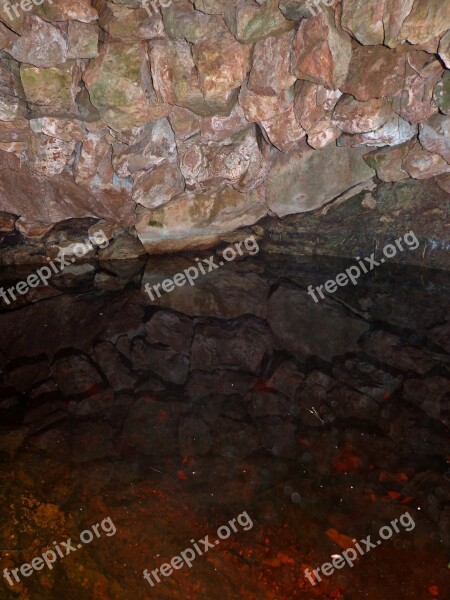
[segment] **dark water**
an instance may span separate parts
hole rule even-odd
[[[306,293],[308,285],[320,285],[346,267],[337,260],[264,259],[259,257],[234,262],[151,304],[140,283],[160,281],[192,264],[194,257],[151,258],[144,274],[144,263],[121,262],[64,274],[0,314],[1,571],[11,572],[58,545],[64,558],[15,573],[20,580],[1,578],[0,598],[39,600],[172,599],[346,599],[444,600],[449,598],[450,460],[450,366],[449,274],[391,265],[380,268],[316,305]],[[204,554],[195,551],[191,566],[163,567],[152,587],[143,577],[143,571],[157,569],[196,544]],[[303,572],[332,561],[341,566],[313,586]],[[365,552],[352,564],[341,564],[339,555],[356,553],[354,538]],[[26,276],[17,270],[2,273],[3,284]],[[80,534],[97,524],[97,534]],[[74,549],[66,555],[68,537]]]

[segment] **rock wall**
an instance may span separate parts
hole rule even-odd
[[[73,218],[95,217],[134,230],[149,253],[209,247],[239,227],[252,225],[269,213],[279,216],[310,211],[351,190],[359,191],[376,176],[383,182],[435,178],[441,188],[450,193],[450,2],[441,0],[323,0],[314,4],[299,0],[168,0],[143,3],[138,0],[44,0],[39,6],[30,2],[0,6],[0,210],[9,214],[0,219],[2,231],[18,230],[37,238],[55,224]]]

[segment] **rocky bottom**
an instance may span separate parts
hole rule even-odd
[[[316,304],[305,290],[325,282],[347,267],[342,260],[260,256],[238,260],[152,302],[143,286],[183,270],[194,257],[149,258],[149,263],[120,261],[59,276],[0,314],[0,438],[1,468],[0,571],[16,569],[69,537],[76,543],[82,531],[110,517],[116,528],[115,536],[103,534],[69,555],[10,584],[1,577],[2,599],[42,600],[208,599],[353,599],[444,600],[449,589],[450,477],[450,328],[448,309],[449,278],[446,272],[386,264]],[[143,569],[155,570],[207,535],[214,541],[217,529],[246,511],[254,527],[233,532],[216,546],[152,587],[143,577]],[[303,569],[315,569],[351,548],[353,539],[378,538],[378,530],[407,512],[415,524],[411,531],[402,529],[370,551],[312,586]],[[25,273],[11,270],[2,274],[3,282],[24,279]]]

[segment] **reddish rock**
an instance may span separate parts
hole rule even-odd
[[[178,105],[188,109],[201,116],[228,115],[231,111],[237,99],[237,90],[230,90],[224,93],[219,97],[205,98],[202,93],[197,70],[192,55],[191,46],[183,40],[158,40],[152,43],[150,53],[152,78],[156,93],[163,101]]]
[[[316,126],[323,117],[331,115],[333,110],[342,94],[339,90],[329,90],[322,86],[306,81],[299,81],[295,87],[295,99],[294,108],[297,118],[300,123],[307,131]]]
[[[236,105],[231,112],[229,116],[219,116],[205,117],[201,118],[200,132],[202,140],[218,142],[222,141],[233,136],[249,126],[249,122],[245,118],[243,109],[240,105]]]
[[[307,138],[308,145],[315,149],[319,149],[322,148],[338,139],[342,132],[332,121],[331,117],[325,116],[308,131]]]
[[[97,190],[113,190],[119,182],[115,175],[112,165],[112,148],[111,143],[112,139],[104,132],[88,133],[81,146],[75,158],[73,169],[74,178],[77,184],[87,186]]]
[[[250,46],[240,45],[229,32],[225,32],[197,44],[193,48],[193,59],[198,71],[200,86],[205,99],[221,97],[225,93],[241,86],[249,70]]]
[[[440,0],[415,0],[412,11],[404,22],[399,37],[400,40],[405,40],[412,44],[423,44],[436,36],[445,32],[450,29],[450,3]]]
[[[62,172],[71,157],[75,147],[75,142],[67,142],[41,134],[35,134],[29,137],[23,158],[24,162],[32,171],[45,175],[56,175]]]
[[[287,109],[294,99],[294,91],[293,87],[283,92],[277,96],[264,96],[256,94],[247,88],[245,84],[241,88],[239,96],[239,103],[243,109],[245,117],[249,122],[256,122],[270,119],[278,114],[282,113]]]
[[[162,9],[164,28],[168,36],[173,39],[183,39],[193,44],[201,42],[215,35],[226,32],[226,28],[221,18],[216,16],[211,16],[202,12],[195,10],[190,0],[170,0]]]
[[[168,117],[172,128],[173,129],[177,139],[185,140],[200,132],[200,124],[201,122],[200,117],[191,111],[182,107],[174,106],[171,111]],[[211,117],[212,119],[221,117]]]
[[[428,122],[420,124],[419,140],[422,146],[427,150],[432,153],[440,155],[446,162],[450,164],[450,116],[438,115],[434,115]]]
[[[333,121],[340,129],[346,133],[352,134],[363,133],[376,130],[386,123],[392,115],[391,103],[385,99],[373,99],[366,102],[361,102],[349,95],[344,95],[338,102],[333,114]]]
[[[404,21],[411,11],[415,0],[384,0],[385,7],[383,20],[385,33],[384,40],[384,44],[394,49],[399,43],[398,38]]]
[[[393,99],[393,110],[403,118],[411,123],[416,124],[427,120],[434,114],[438,112],[438,107],[436,102],[433,98],[433,91],[435,86],[440,79],[444,71],[439,61],[425,52],[409,52],[406,56],[407,64],[406,71],[404,75],[404,86],[401,91],[396,94]]]
[[[264,129],[271,143],[283,152],[290,152],[299,148],[299,142],[305,137],[306,133],[297,120],[295,115],[293,102],[287,110],[280,114],[273,117],[269,120],[261,121],[260,124]]]
[[[67,54],[68,58],[81,59],[87,59],[96,58],[98,55],[98,44],[99,30],[96,23],[84,23],[77,21],[69,21],[68,28],[68,52]]]
[[[440,155],[431,153],[422,147],[418,141],[410,151],[403,162],[403,167],[410,176],[416,179],[427,179],[439,175],[450,172],[450,166]]]
[[[387,182],[392,182],[404,180],[409,178],[409,174],[404,169],[402,165],[404,160],[414,144],[415,143],[411,141],[404,144],[399,145],[392,148],[388,147],[373,151],[365,155],[364,159],[370,167],[376,170],[377,176],[380,180]]]
[[[349,33],[363,45],[377,45],[383,43],[385,34],[383,20],[385,5],[385,0],[343,0],[342,7],[341,25],[343,29]]]
[[[141,240],[146,250],[149,254],[173,252],[180,250],[208,248],[221,240],[224,234],[232,232],[241,227],[253,224],[267,214],[267,207],[265,201],[265,191],[262,186],[245,194],[227,187],[209,189],[205,192],[197,193],[187,192],[178,196],[165,205],[154,210],[141,209],[137,212],[136,229]]]
[[[144,7],[132,6],[131,7],[102,0],[97,0],[96,5],[99,12],[99,24],[102,30],[106,31],[112,38],[123,40],[153,39],[164,38],[165,34],[161,15],[158,11],[150,17]]]
[[[331,89],[340,88],[347,76],[351,55],[351,39],[349,35],[336,26],[332,9],[326,9],[316,17],[301,21],[294,43],[291,60],[291,71],[300,79],[304,79]]]
[[[117,187],[107,192],[100,191],[94,195],[88,188],[77,185],[69,174],[64,171],[56,176],[44,176],[33,173],[13,155],[0,151],[0,210],[17,214],[23,217],[30,222],[54,223],[72,218],[91,216],[95,216],[126,225],[131,225],[135,203],[128,199],[121,189]],[[45,198],[45,202],[35,202],[36,197]]]
[[[26,222],[21,216],[15,223],[15,228],[25,237],[31,239],[41,239],[53,228],[53,224],[38,223]]]
[[[141,132],[137,137],[135,142],[130,145],[120,144],[115,144],[114,147],[112,163],[115,171],[121,177],[133,177],[141,175],[146,171],[159,164],[175,152],[175,139],[173,131],[167,119],[163,118],[149,123],[144,126]]]
[[[448,175],[443,175],[436,178],[436,182],[438,186],[449,194],[450,194],[450,174],[446,174]]]
[[[59,29],[37,17],[27,13],[24,23],[23,35],[15,40],[10,49],[5,48],[5,51],[10,53],[18,62],[31,64],[37,67],[53,67],[65,62],[67,55],[67,42]]]
[[[379,46],[373,46],[367,47],[354,44],[349,69],[348,76],[344,84],[340,87],[341,91],[350,94],[360,101],[367,101],[374,98],[381,98],[394,95],[402,90],[404,83],[407,55]]]
[[[96,9],[91,4],[91,0],[53,0],[40,8],[39,16],[42,18],[51,22],[60,22],[74,20],[86,23],[89,23],[98,19],[98,14]]]
[[[190,189],[204,190],[211,186],[213,187],[225,183],[232,185],[242,182],[249,170],[255,163],[264,166],[264,158],[261,153],[257,138],[256,126],[250,126],[247,130],[235,135],[232,140],[222,144],[209,142],[204,143],[195,138],[179,143],[178,150],[180,169]],[[256,187],[261,181],[261,175],[265,174],[264,170],[253,172],[254,177],[247,181],[247,190]]]
[[[146,46],[144,42],[136,43],[109,42],[102,45],[98,58],[90,62],[83,76],[92,103],[100,113],[102,120],[115,130],[120,131],[143,125],[148,122],[168,115],[170,107],[158,99],[154,91],[149,71],[149,64]]]
[[[249,89],[257,94],[268,96],[273,95],[275,96],[288,89],[295,83],[296,79],[290,72],[290,60],[291,50],[295,34],[292,30],[281,35],[269,37],[262,41],[258,42],[255,46],[253,53],[252,66],[249,79],[247,84]]]
[[[47,136],[63,140],[67,142],[72,141],[80,141],[87,137],[87,131],[82,121],[71,119],[67,119],[48,117],[41,117],[39,118],[30,120],[30,124],[31,128],[34,133],[42,133]]]
[[[112,241],[105,247],[99,249],[99,259],[102,261],[111,261],[136,259],[145,254],[145,251],[139,239],[126,232],[121,233],[116,235]]]
[[[11,232],[15,230],[15,222],[17,219],[17,217],[11,213],[1,212],[0,215],[0,232],[5,233]]]
[[[224,14],[225,22],[237,40],[242,43],[246,44],[259,41],[271,36],[279,34],[294,28],[294,23],[286,19],[278,8],[279,0],[266,0],[263,4],[259,6],[251,0],[244,0],[241,2],[230,2]]]
[[[378,147],[387,146],[394,146],[406,142],[417,135],[418,129],[417,125],[413,125],[398,116],[394,116],[384,125],[377,130],[361,134],[350,135],[344,134],[338,139],[338,145],[345,147],[370,146]]]
[[[185,182],[179,167],[176,157],[170,157],[151,169],[150,171],[146,172],[135,181],[132,193],[132,197],[135,202],[147,208],[156,208],[165,204],[178,194],[184,191],[185,187]]]

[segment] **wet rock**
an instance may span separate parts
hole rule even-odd
[[[97,58],[91,61],[83,75],[83,79],[89,92],[92,103],[100,113],[102,120],[115,130],[119,131],[144,125],[149,121],[155,120],[168,115],[170,108],[157,98],[150,77],[147,50],[143,42],[136,44],[117,42],[104,43]]]
[[[376,130],[385,124],[392,115],[391,103],[385,99],[373,99],[366,102],[360,102],[349,95],[345,95],[339,99],[333,114],[333,121],[340,129],[346,133],[352,134],[363,133]]]
[[[186,355],[178,353],[169,347],[163,348],[148,346],[141,338],[137,338],[132,342],[131,353],[131,360],[134,368],[140,371],[151,371],[155,373],[165,381],[180,385],[185,384],[189,370],[189,361]]]
[[[154,210],[142,210],[137,214],[136,231],[148,254],[174,252],[178,250],[199,249],[209,247],[220,240],[223,234],[254,223],[264,216],[267,211],[265,203],[264,190],[260,188],[244,193],[225,187],[220,187],[197,193],[189,192],[179,195],[169,203]]]
[[[217,434],[214,438],[213,448],[216,453],[228,460],[239,460],[247,457],[258,448],[259,444],[256,435],[254,427],[244,422],[237,422],[228,418],[222,417],[217,424]]]
[[[152,291],[153,299],[146,294],[146,300],[152,304],[166,307],[191,316],[206,316],[230,319],[247,314],[252,314],[261,318],[265,318],[267,311],[267,300],[269,293],[269,286],[266,281],[255,273],[250,271],[237,272],[228,270],[216,270],[199,277],[193,286],[188,285],[178,288],[167,294],[162,293],[159,299],[156,292]],[[175,275],[197,264],[186,258],[173,258],[169,257],[159,259],[155,266],[149,259],[142,282],[142,287],[144,292],[168,278],[173,279]]]
[[[426,414],[435,419],[442,419],[448,416],[448,400],[446,396],[450,393],[450,380],[444,377],[437,376],[421,379],[410,379],[405,382],[404,387],[404,396],[406,401],[422,408]]]
[[[21,217],[15,223],[15,227],[21,234],[23,236],[29,239],[33,239],[37,240],[41,239],[51,230],[53,226],[52,224],[38,223],[28,222]]]
[[[6,371],[3,382],[5,386],[10,386],[15,390],[21,393],[25,392],[37,384],[47,379],[50,374],[50,366],[48,361],[41,361],[37,362],[29,362],[15,367]]]
[[[292,54],[291,71],[299,79],[303,79],[331,89],[341,88],[347,76],[352,52],[351,45],[351,37],[335,25],[334,14],[331,9],[326,8],[319,15],[313,18],[301,21],[294,43]]]
[[[213,371],[220,367],[235,367],[247,372],[258,374],[261,369],[263,360],[272,353],[272,337],[268,328],[256,319],[249,317],[242,322],[236,321],[229,324],[216,323],[198,324],[195,329],[191,352],[191,369]]]
[[[403,162],[403,168],[410,176],[416,179],[425,179],[445,173],[450,172],[450,166],[440,155],[431,153],[424,149],[418,141],[409,152]]]
[[[193,60],[198,69],[199,81],[205,99],[218,97],[241,86],[249,70],[250,47],[239,44],[229,32],[221,33],[193,46]]]
[[[193,325],[191,319],[183,315],[168,311],[160,310],[145,324],[146,336],[146,340],[151,344],[163,344],[169,346],[178,352],[188,355],[190,354],[190,349],[193,333]]]
[[[297,428],[293,423],[287,422],[283,419],[276,417],[268,417],[264,418],[258,418],[256,423],[258,439],[261,446],[269,451],[273,456],[289,458],[295,457],[298,449],[297,434]]]
[[[290,55],[294,37],[294,31],[289,31],[281,35],[269,37],[264,40],[257,43],[253,51],[252,66],[248,82],[248,88],[256,94],[268,96],[273,95],[275,96],[288,89],[295,83],[296,78],[290,72]]]
[[[67,396],[75,395],[88,392],[91,388],[102,383],[102,379],[100,375],[88,358],[82,355],[70,355],[56,360],[52,368],[53,376],[60,390]]]
[[[145,254],[145,250],[140,241],[135,237],[127,233],[123,233],[117,237],[105,248],[99,250],[99,257],[102,261],[115,260],[128,260],[137,258]]]
[[[26,427],[20,427],[22,428],[17,428],[11,431],[0,431],[0,454],[4,455],[10,459],[14,459],[18,451],[27,437],[29,429]]]
[[[281,416],[286,417],[291,415],[291,408],[292,404],[291,400],[281,394],[267,391],[255,391],[250,393],[245,397],[248,402],[248,411],[252,419],[269,416]]]
[[[283,361],[277,368],[267,382],[268,386],[277,390],[278,390],[292,400],[294,400],[297,390],[305,379],[305,375],[299,371],[296,365],[291,361]]]
[[[243,1],[245,2],[235,4],[231,3],[224,14],[225,22],[238,41],[245,44],[259,41],[271,36],[283,33],[293,27],[294,23],[285,19],[278,7],[279,0],[268,0],[263,4],[259,6],[248,0]]]
[[[269,308],[268,321],[275,338],[276,347],[285,349],[302,358],[310,356],[316,356],[329,361],[334,357],[356,349],[358,339],[367,329],[367,325],[364,321],[352,318],[343,309],[323,303],[315,304],[305,291],[281,287],[269,298]],[[320,328],[313,325],[320,322]]]
[[[309,150],[297,155],[280,155],[273,161],[271,170],[268,177],[268,196],[267,200],[269,208],[280,217],[290,214],[312,210],[321,206],[350,188],[369,179],[374,175],[374,171],[368,167],[362,158],[366,149],[336,149],[335,145],[329,145],[318,151]],[[332,178],[324,178],[320,175],[326,170],[331,170],[337,175]]]
[[[96,345],[94,349],[95,358],[98,365],[113,389],[116,391],[127,389],[133,389],[135,381],[128,369],[120,358],[120,355],[113,344],[109,342],[103,342]]]
[[[120,451],[117,445],[116,439],[117,433],[111,426],[105,423],[81,423],[77,425],[76,434],[72,442],[72,458],[75,463],[80,463],[107,458],[117,457],[120,456]]]
[[[212,445],[212,439],[208,425],[201,419],[193,417],[187,417],[181,419],[178,432],[179,438],[179,443],[180,455],[189,457],[202,456],[208,453]]]
[[[425,123],[421,123],[419,135],[419,139],[422,146],[431,153],[440,155],[446,162],[450,164],[450,116],[439,115],[435,115]]]
[[[443,348],[448,352],[450,352],[450,322],[448,321],[441,325],[438,325],[427,331],[427,336],[437,344]]]
[[[401,343],[398,337],[384,331],[378,330],[371,334],[369,338],[364,340],[361,345],[365,352],[375,357],[380,361],[403,371],[409,371],[416,373],[423,374],[427,372],[433,367],[434,363],[433,359],[428,355],[419,349],[411,346],[406,346]]]
[[[256,378],[252,375],[232,370],[220,369],[212,372],[196,371],[191,371],[186,387],[187,395],[194,401],[200,400],[210,395],[216,396],[220,395],[231,396],[235,394],[244,397],[248,390],[251,389],[256,382]]]
[[[123,437],[124,445],[135,449],[141,454],[145,456],[172,457],[178,452],[178,432],[176,422],[170,415],[168,411],[169,407],[168,403],[156,402],[150,399],[143,398],[136,401],[130,409],[123,428]]]

